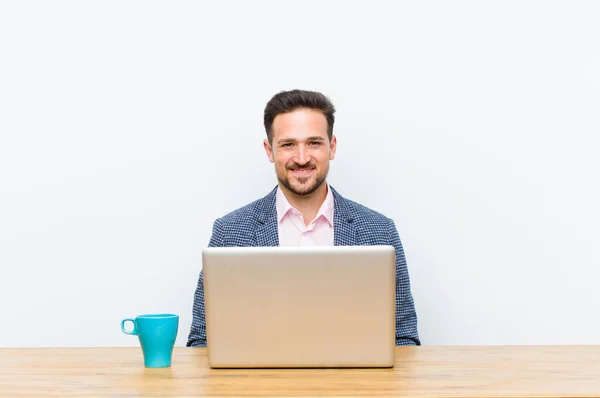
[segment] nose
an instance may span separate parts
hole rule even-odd
[[[298,164],[300,165],[304,165],[309,162],[310,156],[309,152],[306,146],[304,145],[298,145],[297,148],[294,161]]]

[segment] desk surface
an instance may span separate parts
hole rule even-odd
[[[27,396],[44,397],[93,396],[130,397],[175,396],[179,397],[210,396],[378,396],[437,397],[600,396],[600,346],[493,346],[489,347],[398,347],[396,366],[390,369],[315,369],[217,370],[208,368],[205,348],[175,348],[172,368],[148,369],[143,367],[140,348],[0,349],[0,397],[18,397]]]

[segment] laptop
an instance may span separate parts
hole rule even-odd
[[[208,361],[211,368],[309,368],[356,367],[393,367],[395,360],[395,249],[391,246],[321,246],[317,247],[247,247],[207,248],[203,250],[204,289]]]

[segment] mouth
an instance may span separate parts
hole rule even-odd
[[[295,169],[291,169],[290,172],[293,176],[300,177],[306,177],[311,175],[314,171],[314,169],[312,168],[299,168]]]

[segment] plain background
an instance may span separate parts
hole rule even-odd
[[[121,333],[120,319],[148,312],[173,312],[181,315],[177,346],[186,344],[194,292],[201,267],[201,249],[208,244],[214,219],[270,192],[277,180],[263,149],[262,111],[269,98],[279,91],[296,88],[318,90],[328,95],[337,107],[338,154],[331,166],[329,182],[343,195],[391,217],[396,223],[406,251],[422,341],[428,345],[529,344],[600,344],[599,316],[600,164],[597,153],[600,146],[600,3],[593,1],[386,1],[217,1],[1,1],[0,5],[0,343],[2,347],[57,346],[135,346],[138,339]]]

